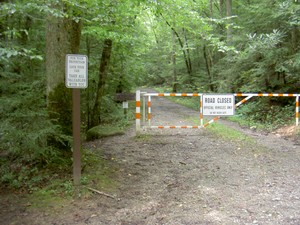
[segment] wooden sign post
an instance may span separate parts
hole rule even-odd
[[[88,60],[86,55],[81,55],[67,54],[66,57],[66,77],[65,84],[67,88],[72,88],[72,105],[73,103],[72,112],[73,138],[73,181],[75,186],[80,185],[81,175],[81,152],[80,127],[81,123],[80,114],[80,88],[87,88],[88,84],[88,68],[87,64]]]

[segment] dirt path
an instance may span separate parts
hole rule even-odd
[[[300,149],[299,142],[282,138],[272,134],[264,134],[241,128],[227,121],[219,121],[246,134],[253,140],[240,142],[222,139],[206,129],[194,130],[149,130],[144,132],[140,138],[136,138],[134,128],[130,129],[125,135],[107,138],[85,144],[94,152],[101,148],[105,155],[113,157],[120,170],[116,179],[120,185],[112,194],[117,195],[116,199],[96,195],[92,198],[74,202],[66,208],[51,213],[41,210],[37,213],[26,211],[16,216],[12,223],[0,219],[5,224],[103,224],[122,225],[165,224],[171,225],[220,224],[224,225],[241,224],[271,224],[300,224]],[[192,115],[198,115],[194,111],[175,104],[163,98],[153,101],[153,125],[193,125],[188,118]]]

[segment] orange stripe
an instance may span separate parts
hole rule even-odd
[[[175,129],[177,127],[175,126],[170,126],[171,129]]]
[[[200,119],[203,119],[203,114],[200,114]]]
[[[243,99],[241,102],[242,104],[246,102],[247,100],[248,99]]]
[[[236,95],[240,97],[242,96],[242,93],[237,93]]]
[[[136,101],[136,107],[140,107],[140,101]]]
[[[193,129],[198,129],[198,126],[192,126]]]
[[[188,127],[186,126],[181,126],[181,128],[186,129]]]
[[[159,129],[164,129],[164,126],[158,126]]]
[[[299,118],[299,113],[297,111],[296,116],[296,118]]]
[[[165,95],[162,93],[158,93],[158,96],[163,97]]]
[[[151,117],[151,113],[148,113],[148,118],[150,121]]]
[[[274,95],[272,94],[268,94],[269,97],[272,97]]]
[[[296,105],[296,107],[299,107],[299,102],[297,100]]]
[[[151,107],[151,103],[152,102],[148,101],[148,107]]]
[[[293,97],[293,94],[288,94],[289,97]]]
[[[140,113],[136,113],[136,119],[140,119]]]
[[[186,97],[188,95],[186,93],[182,93],[181,96]]]
[[[258,96],[260,96],[260,97],[264,95],[261,93],[259,93]]]
[[[213,118],[214,121],[216,121],[220,118],[218,117]]]
[[[284,95],[282,94],[278,94],[279,97],[282,97]]]
[[[173,97],[177,95],[174,93],[170,93],[170,97],[171,96]]]
[[[195,97],[198,96],[198,93],[193,93],[194,98]]]

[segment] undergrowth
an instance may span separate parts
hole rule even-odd
[[[0,186],[1,190],[29,193],[34,192],[48,185],[51,186],[53,181],[58,180],[65,185],[65,188],[69,186],[72,170],[72,137],[66,135],[61,127],[49,118],[49,113],[47,109],[45,94],[46,87],[44,79],[33,77],[26,77],[12,73],[9,77],[0,77],[0,106],[0,117],[1,121],[0,126]],[[106,114],[106,127],[117,127],[122,131],[132,123],[134,115],[133,111],[135,102],[131,102],[129,111],[126,119],[123,113],[123,109],[117,103],[113,108],[115,112],[110,111],[110,117]],[[102,136],[107,135],[108,129],[105,129]],[[82,137],[85,138],[83,125],[82,130]],[[112,100],[110,105],[114,104]]]
[[[233,121],[237,122],[243,126],[252,127],[258,129],[271,131],[286,125],[290,125],[295,123],[295,107],[292,103],[284,105],[285,106],[280,105],[276,105],[276,102],[272,104],[268,99],[258,99],[260,100],[253,101],[241,106],[236,112],[236,116],[228,118]]]
[[[69,204],[71,199],[78,198],[85,199],[93,197],[94,193],[89,188],[114,196],[114,192],[118,184],[113,178],[115,177],[119,170],[118,166],[114,161],[114,157],[108,158],[104,157],[101,149],[96,149],[94,145],[87,149],[82,149],[82,172],[81,183],[78,187],[74,186],[70,175],[63,178],[58,176],[58,174],[50,179],[46,185],[34,191],[27,197],[31,208],[38,208],[43,207],[45,211],[49,210],[53,211]]]

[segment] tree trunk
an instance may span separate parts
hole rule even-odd
[[[105,39],[104,42],[104,46],[102,51],[102,55],[100,63],[99,72],[99,76],[97,92],[95,100],[95,103],[92,112],[90,128],[98,125],[101,121],[100,112],[101,104],[101,100],[104,94],[104,86],[106,81],[109,63],[110,61],[112,49],[112,45],[113,43],[111,39]]]
[[[209,4],[210,12],[210,18],[213,18],[213,0],[210,0]]]
[[[212,56],[211,58],[209,51],[208,53],[209,49],[208,51],[205,45],[203,48],[204,58],[206,63],[206,67],[208,76],[209,84],[210,91],[214,91],[213,79],[211,71],[212,65]]]
[[[172,43],[173,41],[172,49],[173,47],[172,52],[172,57],[173,73],[173,79],[172,90],[174,93],[177,92],[177,78],[176,61],[176,36],[173,30],[172,33]]]
[[[46,36],[46,65],[47,87],[47,100],[48,110],[50,118],[57,122],[57,124],[61,126],[66,134],[72,134],[72,107],[71,90],[65,88],[65,58],[66,54],[74,54],[79,52],[81,29],[81,23],[78,23],[70,19],[63,19],[50,15],[47,17]]]
[[[224,4],[224,0],[220,0],[219,2],[220,14],[221,18],[223,18],[223,14]]]
[[[89,86],[86,90],[86,101],[85,99],[86,103],[86,124],[87,124],[86,128],[88,131],[88,125],[89,127],[90,121],[90,108],[91,110],[90,105],[90,90]],[[86,47],[87,57],[90,58],[92,46],[91,47],[91,42],[88,34],[86,37]]]
[[[189,74],[192,75],[193,69],[192,71],[192,66],[190,54],[190,50],[189,48],[188,41],[186,33],[186,29],[183,28],[183,32],[185,40],[186,51],[187,55],[188,67]]]
[[[227,17],[231,17],[232,15],[232,0],[227,0],[226,3],[226,15]],[[227,42],[229,45],[232,41],[232,28],[230,24],[227,29]],[[230,19],[229,21],[231,21]]]
[[[184,44],[178,33],[172,25],[163,17],[162,13],[160,13],[161,17],[165,20],[166,23],[171,29],[175,34],[181,47],[183,54],[185,63],[187,68],[187,72],[190,77],[192,76],[191,65],[190,65],[187,52],[184,47]]]

